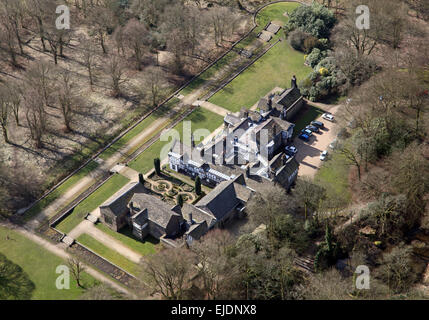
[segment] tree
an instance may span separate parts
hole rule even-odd
[[[195,253],[198,260],[197,268],[199,277],[201,278],[201,288],[204,293],[204,298],[210,299],[226,299],[230,298],[234,295],[231,291],[231,285],[238,275],[237,270],[232,267],[229,252],[234,245],[234,239],[228,231],[217,229],[208,233],[199,241],[192,245],[191,250]]]
[[[128,79],[126,76],[126,67],[124,63],[121,58],[113,54],[108,61],[106,67],[106,72],[110,75],[112,94],[115,98],[121,96],[122,92],[122,85],[128,81]]]
[[[306,220],[309,212],[312,213],[318,209],[322,201],[326,199],[326,189],[313,182],[310,178],[305,177],[299,178],[293,191],[293,194],[299,204],[304,204],[304,216]]]
[[[138,177],[139,179],[139,183],[143,185],[144,185],[145,182],[144,177],[142,173],[139,173]]]
[[[76,86],[69,72],[65,70],[60,70],[58,74],[59,83],[57,93],[58,100],[63,118],[64,119],[65,131],[68,132],[72,131],[71,123],[81,102],[76,92]]]
[[[155,294],[156,293],[161,294],[163,298],[173,300],[179,300],[184,298],[184,291],[190,282],[190,278],[194,269],[194,256],[189,250],[182,248],[176,248],[172,249],[166,249],[156,254],[150,255],[143,260],[143,277]]]
[[[146,47],[149,43],[148,31],[143,24],[136,19],[131,19],[125,26],[122,31],[122,38],[125,45],[127,47],[134,53],[134,57],[136,61],[136,66],[137,70],[141,71],[142,69],[143,56],[146,49]]]
[[[161,174],[161,162],[159,158],[155,158],[154,161],[154,168],[157,175],[160,176]]]
[[[199,176],[197,176],[195,180],[195,193],[199,196],[200,196],[202,192],[201,187],[201,180]]]
[[[160,102],[162,95],[163,83],[165,80],[164,76],[159,67],[150,67],[146,69],[145,76],[145,85],[146,91],[151,100],[152,107],[157,107]]]
[[[24,96],[24,108],[25,108],[27,124],[30,130],[31,137],[35,143],[35,148],[40,148],[43,146],[42,139],[46,132],[47,126],[47,120],[45,108],[45,102],[43,97],[38,91],[33,88],[27,88]]]
[[[183,207],[184,203],[183,195],[181,194],[180,193],[177,197],[177,204],[181,207]]]
[[[388,286],[394,293],[406,292],[416,280],[416,275],[412,267],[412,249],[408,246],[403,245],[398,247],[394,247],[390,253],[385,254],[383,260],[383,264],[378,271],[379,276]]]
[[[0,86],[0,126],[1,126],[5,143],[9,144],[10,142],[8,135],[8,127],[9,117],[12,108],[11,105],[6,87],[1,85]]]
[[[89,81],[92,91],[95,81],[95,75],[96,61],[97,55],[96,50],[93,43],[90,39],[85,38],[81,38],[80,42],[82,45],[82,50],[81,55],[82,61],[87,70],[89,79]]]
[[[76,258],[71,257],[67,260],[67,264],[70,269],[70,271],[77,284],[78,287],[83,288],[81,281],[82,281],[82,275],[83,273],[86,269],[83,263],[83,262]]]

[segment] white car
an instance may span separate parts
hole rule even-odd
[[[325,150],[325,152],[324,150],[320,156],[320,160],[324,161],[324,159],[325,161],[328,155],[328,151]]]
[[[333,120],[334,122],[334,116],[332,114],[328,113],[324,113],[322,116],[322,118],[323,118],[332,122]]]

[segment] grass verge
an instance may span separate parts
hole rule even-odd
[[[56,268],[60,265],[66,265],[65,261],[50,252],[19,233],[15,231],[0,227],[0,252],[6,256],[10,260],[21,267],[35,285],[35,289],[32,294],[32,299],[39,300],[73,300],[77,299],[86,291],[78,287],[75,281],[71,277],[70,290],[58,290],[56,287],[56,279],[60,275],[56,273]],[[99,283],[96,280],[86,273],[84,273],[82,282],[85,288],[89,288]],[[8,237],[9,240],[3,240]]]
[[[93,211],[107,200],[115,193],[128,183],[131,180],[121,175],[117,174],[113,176],[99,188],[77,206],[73,210],[73,212],[56,226],[57,229],[67,234],[72,230],[83,220],[85,215]]]

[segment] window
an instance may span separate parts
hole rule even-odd
[[[104,215],[104,219],[105,223],[110,224],[108,225],[113,225],[113,219],[110,217],[106,215]]]

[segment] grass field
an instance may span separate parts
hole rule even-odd
[[[39,213],[48,206],[54,201],[59,198],[64,194],[79,181],[79,180],[87,175],[98,167],[97,163],[92,160],[89,164],[80,170],[74,175],[67,180],[59,187],[29,210],[26,212],[24,217],[25,221],[29,220]],[[70,199],[70,202],[74,200],[75,199]],[[80,195],[76,194],[76,198]]]
[[[304,65],[304,54],[294,50],[286,41],[281,41],[267,53],[250,67],[236,78],[222,90],[213,96],[209,101],[224,108],[234,112],[238,111],[244,106],[249,108],[255,104],[259,99],[276,87],[289,88],[292,76],[295,74],[298,80],[306,78],[311,71],[311,68]]]
[[[74,229],[84,218],[85,215],[93,211],[129,182],[129,179],[121,175],[116,174],[77,206],[76,206],[71,214],[65,219],[56,226],[57,229],[65,233],[67,233]]]
[[[140,123],[121,138],[116,142],[109,148],[103,152],[100,156],[101,159],[106,160],[123,147],[127,144],[134,138],[147,128],[149,127],[152,122],[165,115],[166,115],[171,108],[181,100],[174,98],[171,100],[149,116]],[[150,137],[147,138],[150,139]]]
[[[135,170],[143,173],[147,173],[149,171],[153,168],[153,161],[155,158],[159,158],[164,147],[165,148],[171,146],[172,142],[170,138],[170,141],[157,141],[137,158],[128,165]],[[198,108],[190,115],[183,120],[186,121],[191,121],[192,125],[192,130],[193,132],[198,129],[206,129],[211,132],[218,128],[223,122],[223,117],[219,115],[202,108]],[[178,124],[171,130],[177,130],[178,137],[183,138],[183,121]],[[195,140],[197,144],[202,140]],[[173,131],[169,131],[170,134]]]
[[[313,106],[308,105],[297,113],[296,116],[290,121],[295,124],[294,133],[293,137],[295,137],[299,135],[302,129],[303,129],[313,121],[319,117],[325,112],[321,109]]]
[[[65,261],[28,239],[24,236],[17,232],[0,227],[0,252],[6,256],[10,260],[21,267],[27,274],[36,287],[33,292],[32,299],[43,300],[59,300],[78,299],[84,293],[84,289],[78,288],[75,281],[71,279],[70,290],[58,290],[55,285],[58,274],[56,274],[56,268],[60,265],[66,265]],[[86,273],[83,275],[83,286],[89,288],[98,282]],[[6,240],[7,235],[10,240]]]
[[[90,249],[107,260],[121,268],[126,271],[134,275],[139,275],[139,266],[135,263],[126,258],[115,251],[106,246],[102,243],[90,236],[86,234],[82,234],[82,235],[78,237],[77,241]]]
[[[349,183],[349,175],[350,165],[346,161],[343,155],[337,152],[331,152],[328,161],[326,161],[318,171],[315,177],[315,181],[319,182],[322,185],[327,189],[328,195],[334,198],[342,200],[345,203],[349,203],[351,199],[351,195]]]
[[[132,233],[129,228],[126,227],[118,232],[116,232],[107,227],[103,223],[99,223],[95,226],[105,233],[114,238],[130,249],[144,256],[150,254],[156,253],[156,248],[159,243],[158,240],[150,237],[146,237],[145,242],[143,242],[137,239]]]

